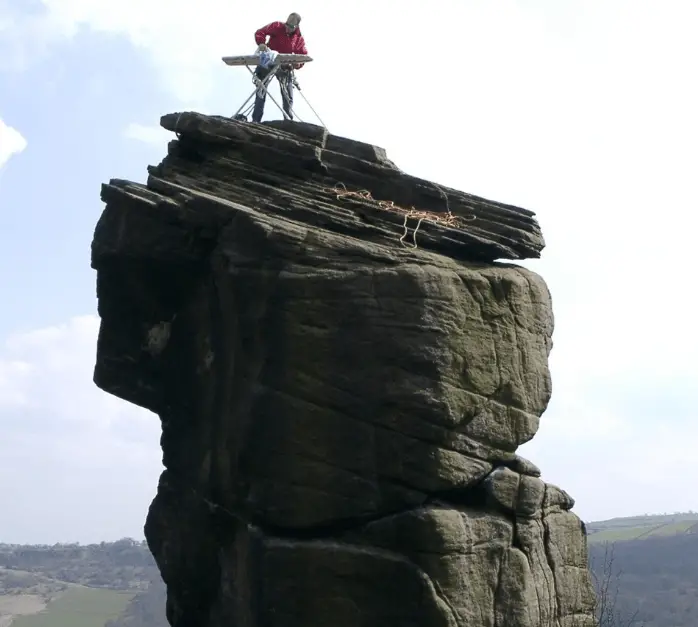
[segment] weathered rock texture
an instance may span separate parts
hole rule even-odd
[[[494,261],[538,256],[544,244],[533,213],[436,186],[401,172],[379,148],[330,135],[322,128],[296,123],[245,124],[193,114],[172,114],[161,119],[164,127],[179,133],[163,163],[151,169],[147,186],[115,179],[101,191],[106,205],[92,244],[102,322],[94,381],[104,390],[157,413],[162,420],[163,475],[146,524],[146,535],[168,588],[168,617],[174,627],[519,627],[591,625],[593,594],[587,569],[585,532],[567,493],[542,481],[535,465],[515,455],[518,445],[533,438],[552,391],[547,363],[553,325],[549,293],[543,281],[527,269]],[[449,224],[422,221],[415,249],[404,235],[405,213],[379,200],[447,216]],[[337,190],[367,190],[372,197],[338,197]]]

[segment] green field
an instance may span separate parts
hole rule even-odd
[[[588,539],[589,543],[615,542],[658,537],[663,537],[694,533],[698,534],[698,514],[691,513],[662,516],[640,516],[625,518],[620,518],[597,522],[587,523]]]
[[[118,618],[135,593],[111,590],[81,587],[75,587],[68,590],[57,599],[48,605],[45,610],[37,614],[17,617],[12,623],[12,627],[104,627],[105,621]]]

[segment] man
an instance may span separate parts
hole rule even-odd
[[[278,21],[270,23],[255,32],[255,41],[259,46],[260,51],[270,49],[280,54],[308,54],[305,42],[299,27],[301,16],[295,12],[290,14],[285,22]],[[292,120],[293,92],[294,81],[292,69],[300,69],[304,64],[294,64],[293,68],[289,65],[280,67],[276,74],[280,84],[284,111]],[[262,118],[266,99],[266,89],[263,94],[257,93],[252,118],[253,122],[260,122]],[[267,77],[272,68],[258,66],[255,75],[261,80]]]

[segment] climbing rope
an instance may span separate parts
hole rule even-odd
[[[405,213],[403,225],[404,231],[403,235],[400,237],[399,241],[403,246],[407,246],[404,241],[408,234],[408,221],[409,215]],[[413,232],[413,244],[410,246],[415,249],[418,248],[417,241],[417,234],[424,218],[420,217],[415,228]]]
[[[309,101],[305,96],[301,89],[297,79],[294,72],[293,79],[293,83],[299,93],[318,120],[325,129],[327,129],[326,125],[315,109]]]
[[[464,228],[464,223],[477,219],[474,215],[466,217],[456,216],[451,212],[448,197],[445,191],[437,185],[433,184],[438,190],[446,203],[446,213],[441,213],[417,209],[413,206],[409,208],[402,207],[389,200],[375,200],[369,190],[348,190],[344,184],[340,182],[332,188],[325,188],[326,192],[335,194],[338,200],[357,198],[359,202],[366,202],[375,203],[379,208],[396,213],[404,216],[403,227],[405,231],[398,241],[404,246],[408,246],[412,248],[417,248],[417,234],[423,221],[430,222],[452,228]],[[417,223],[413,231],[412,244],[406,244],[405,240],[409,233],[408,222],[410,218],[416,219]]]

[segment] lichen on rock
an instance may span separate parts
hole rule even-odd
[[[168,617],[173,627],[240,625],[275,627],[404,627],[584,627],[592,625],[593,592],[586,562],[586,540],[570,496],[542,480],[537,466],[515,454],[518,446],[534,437],[552,392],[548,364],[553,325],[550,295],[541,277],[507,261],[539,256],[544,244],[535,216],[528,211],[448,189],[403,173],[378,148],[332,135],[313,125],[283,122],[250,125],[191,113],[164,115],[162,125],[178,134],[161,165],[151,168],[147,186],[114,179],[101,191],[106,207],[96,228],[93,249],[101,320],[95,381],[105,391],[156,412],[161,418],[164,471],[146,523],[146,536],[168,588]],[[403,236],[419,222],[416,244]]]

